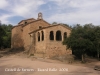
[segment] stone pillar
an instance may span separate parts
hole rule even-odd
[[[32,45],[32,35],[34,34],[30,34],[30,42]]]
[[[56,32],[55,31],[53,32],[54,36],[54,41],[56,41]]]
[[[35,38],[36,42],[38,42],[38,33],[36,31],[35,36],[36,40]]]
[[[39,34],[40,32],[40,43],[42,40],[42,34],[40,30]]]
[[[64,41],[64,36],[62,31],[61,33],[62,41]]]

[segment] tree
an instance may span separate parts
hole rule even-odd
[[[57,22],[53,22],[52,25],[57,25]]]
[[[99,60],[100,52],[100,27],[98,26],[94,28],[96,29],[94,30],[95,34],[95,38],[94,42],[97,53],[98,60]]]
[[[6,34],[3,28],[0,26],[0,49],[3,45],[3,36]]]
[[[90,40],[90,39],[89,37],[88,39],[88,34],[91,29],[87,27],[87,30],[86,28],[85,30],[86,27],[82,26],[81,26],[78,24],[72,28],[72,31],[69,37],[68,37],[64,40],[63,44],[66,44],[68,48],[71,48],[73,54],[77,57],[81,57],[83,63],[85,61],[84,57],[84,53],[85,55],[88,50],[92,50],[94,46],[93,42]],[[90,37],[91,37],[91,35],[89,36]],[[89,27],[90,27],[90,26],[89,25]]]
[[[12,25],[11,24],[5,25],[7,24],[1,24],[0,29],[0,45],[1,43],[0,47],[6,48],[10,48],[11,44],[11,33]]]

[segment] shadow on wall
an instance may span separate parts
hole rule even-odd
[[[11,40],[12,40],[11,45],[12,43],[12,48],[23,48],[24,46],[24,44],[22,38],[19,34],[14,34],[14,35]]]

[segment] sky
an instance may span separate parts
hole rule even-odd
[[[22,20],[30,18],[34,18],[37,19],[39,11],[40,12],[43,14],[43,19],[50,23],[56,22],[59,23],[63,23],[71,25],[78,24],[84,25],[85,24],[91,23],[95,25],[100,25],[100,0],[0,0],[0,19],[3,24],[9,24],[16,25]]]

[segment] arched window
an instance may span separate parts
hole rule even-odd
[[[56,39],[57,41],[61,41],[62,39],[61,35],[61,31],[57,31],[56,34]]]
[[[44,39],[44,33],[45,32],[41,31],[42,35],[42,42]]]
[[[49,35],[50,39],[50,40],[54,40],[54,36],[53,31],[50,31],[50,37]]]
[[[64,41],[67,37],[67,32],[64,32]]]
[[[40,33],[38,31],[38,41],[40,41]]]

